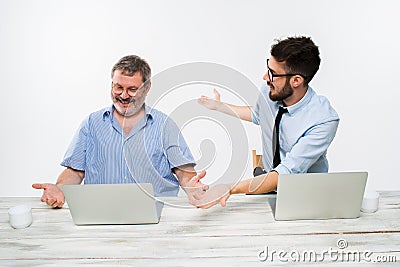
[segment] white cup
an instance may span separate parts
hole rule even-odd
[[[365,213],[372,213],[377,211],[379,202],[379,193],[375,191],[366,191],[364,195],[364,196],[361,207],[361,211]]]
[[[30,207],[26,205],[19,205],[14,207],[13,207],[8,210],[9,218],[10,225],[14,228],[17,229],[25,228],[31,225],[32,221],[32,212]]]

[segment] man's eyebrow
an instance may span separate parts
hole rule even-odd
[[[125,88],[128,89],[137,89],[140,88],[135,86],[135,85]],[[113,82],[114,85],[124,88],[123,86],[116,82]]]

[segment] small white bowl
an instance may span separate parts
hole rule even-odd
[[[14,228],[17,229],[25,228],[31,225],[32,221],[32,212],[30,207],[26,205],[19,205],[14,207],[13,207],[8,210],[9,218],[10,225]]]
[[[361,207],[361,211],[365,213],[372,213],[377,211],[379,203],[379,193],[375,191],[369,191],[365,192]]]

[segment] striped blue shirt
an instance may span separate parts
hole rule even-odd
[[[131,131],[128,136],[125,136],[121,127],[113,115],[114,106],[90,114],[82,123],[74,137],[60,165],[85,172],[84,183],[89,184],[141,183],[152,183],[155,191],[155,196],[176,196],[179,190],[179,182],[173,173],[172,168],[188,164],[195,165],[193,157],[177,125],[165,114],[155,109],[145,106],[145,116]]]
[[[328,172],[327,150],[333,139],[336,133],[339,121],[339,117],[326,98],[322,96],[318,96],[312,88],[308,86],[308,90],[302,99],[294,105],[286,107],[288,112],[283,115],[280,124],[279,138],[281,162],[275,169],[278,173],[282,174],[322,172]],[[275,117],[283,102],[272,101],[269,97],[269,87],[264,83],[261,89],[261,93],[256,105],[252,110],[252,122],[261,126],[263,149],[263,162],[266,172],[272,169],[273,148],[272,143],[272,136]]]

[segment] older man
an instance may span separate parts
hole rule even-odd
[[[83,181],[88,184],[102,184],[147,182],[153,184],[156,196],[172,196],[177,195],[180,185],[184,188],[191,202],[208,187],[199,181],[205,175],[204,171],[197,176],[194,167],[195,163],[185,141],[175,123],[165,114],[146,105],[145,100],[151,88],[151,69],[146,61],[137,56],[132,55],[121,58],[114,66],[111,75],[112,79],[111,90],[112,106],[90,114],[82,123],[71,143],[61,164],[66,168],[59,176],[56,184],[45,183],[32,185],[33,188],[44,190],[41,200],[53,207],[62,207],[64,203],[64,195],[61,189],[62,184],[79,184]]]

